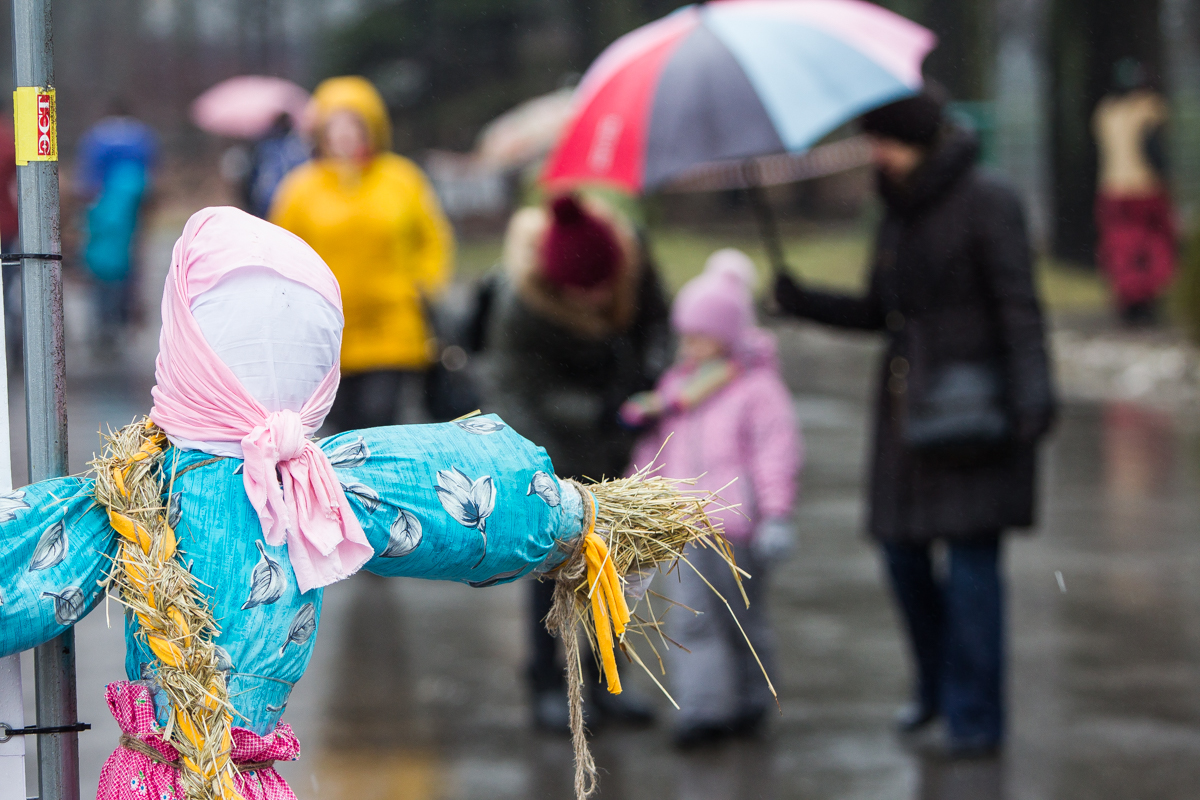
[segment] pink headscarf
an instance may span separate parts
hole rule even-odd
[[[268,412],[248,391],[210,346],[190,310],[193,301],[231,271],[244,267],[266,267],[317,292],[341,313],[340,289],[330,269],[308,245],[291,233],[231,207],[206,208],[191,216],[174,248],[162,304],[163,323],[150,418],[170,436],[201,442],[238,442],[244,455],[243,481],[249,500],[259,516],[266,542],[276,546],[287,540],[289,557],[302,593],[352,575],[374,554],[325,454],[307,438],[321,425],[333,402],[339,381],[339,366],[335,364],[299,411]]]

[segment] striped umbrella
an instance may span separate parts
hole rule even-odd
[[[937,41],[931,31],[865,0],[713,0],[682,8],[617,40],[592,64],[576,92],[574,114],[547,163],[542,180],[552,188],[603,182],[637,193],[656,190],[700,164],[785,152],[802,153],[832,130],[872,108],[917,93],[922,86],[921,63]]]

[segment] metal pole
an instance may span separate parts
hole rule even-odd
[[[761,179],[761,171],[757,162],[753,159],[748,159],[742,164],[743,176],[746,186],[746,192],[756,218],[770,265],[774,274],[788,273],[788,269],[775,217]]]
[[[13,0],[13,44],[15,85],[19,88],[14,106],[18,146],[18,199],[20,219],[20,252],[28,254],[58,254],[60,250],[57,138],[53,88],[51,0]],[[64,475],[67,465],[65,374],[61,261],[26,257],[22,262],[24,357],[30,481],[37,481]],[[35,649],[36,706],[38,726],[69,726],[77,721],[74,637],[71,630]],[[38,737],[39,800],[79,800],[78,733],[62,733]]]

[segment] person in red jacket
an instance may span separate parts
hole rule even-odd
[[[1174,275],[1177,243],[1173,206],[1167,189],[1164,129],[1169,116],[1166,100],[1149,86],[1143,67],[1132,59],[1124,59],[1116,65],[1114,91],[1102,99],[1094,112],[1093,127],[1099,158],[1095,212],[1098,237],[1096,259],[1112,285],[1116,307],[1123,321],[1131,325],[1153,324],[1157,320],[1159,299]]]
[[[0,117],[0,252],[9,253],[17,251],[19,239],[19,221],[17,205],[17,187],[14,133],[10,110]],[[19,364],[21,356],[21,327],[20,266],[15,264],[3,266],[3,295],[0,299],[0,307],[4,309],[6,347],[9,364]]]

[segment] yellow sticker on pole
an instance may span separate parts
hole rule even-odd
[[[58,161],[56,114],[56,96],[54,88],[28,87],[17,87],[13,94],[16,165],[23,166],[33,161]]]

